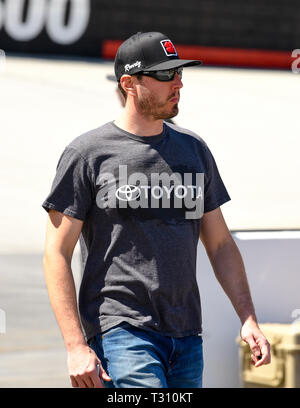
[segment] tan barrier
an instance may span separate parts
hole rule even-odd
[[[270,324],[260,324],[261,329],[271,345],[271,364],[255,368],[250,362],[251,359],[249,346],[238,336],[237,341],[239,345],[240,371],[241,386],[249,388],[296,388],[300,387],[300,323],[288,324]]]

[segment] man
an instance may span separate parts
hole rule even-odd
[[[200,61],[179,59],[172,41],[162,33],[136,33],[121,45],[115,59],[115,74],[126,103],[121,116],[116,120],[78,137],[67,146],[60,158],[51,191],[42,206],[49,212],[44,260],[45,275],[51,303],[63,336],[68,354],[69,373],[73,387],[129,387],[160,388],[201,387],[203,370],[200,299],[196,278],[196,255],[199,236],[205,247],[216,276],[232,303],[241,321],[241,336],[251,347],[253,364],[257,367],[270,362],[270,346],[258,326],[241,257],[222,216],[220,206],[230,199],[209,149],[200,136],[163,121],[177,115],[183,67],[198,65]],[[79,296],[79,313],[71,267],[72,254],[78,238],[81,246],[83,273]]]

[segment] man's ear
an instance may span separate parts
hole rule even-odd
[[[120,84],[124,91],[126,92],[127,96],[129,95],[136,96],[135,82],[133,76],[127,75],[123,75],[120,80]]]

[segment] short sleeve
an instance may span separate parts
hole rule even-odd
[[[56,170],[56,174],[51,189],[50,193],[46,199],[42,204],[42,206],[47,212],[51,209],[58,211],[70,216],[81,220],[85,219],[91,207],[93,200],[93,181],[92,172],[86,160],[74,148],[66,147],[60,158]]]
[[[204,213],[211,211],[217,208],[231,199],[222,180],[220,175],[214,158],[208,147],[206,145],[207,170],[205,177],[204,192]]]

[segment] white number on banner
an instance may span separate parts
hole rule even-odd
[[[4,4],[0,0],[0,28],[4,27],[8,35],[15,40],[20,41],[29,41],[35,39],[41,32],[44,26],[50,38],[55,42],[63,45],[70,44],[78,40],[84,33],[88,25],[90,14],[90,0],[29,0],[26,21],[22,21],[22,17],[25,5],[25,0],[6,0]],[[70,16],[66,25],[64,23],[68,2],[70,2]]]
[[[22,22],[22,15],[24,7],[25,0],[9,0],[4,3],[5,10],[6,8],[5,14],[4,23],[7,34],[14,39],[20,41],[29,41],[35,38],[41,31],[43,27],[45,18],[46,6],[46,0],[32,0],[29,2],[26,22]]]
[[[0,0],[0,30],[2,29],[4,17],[4,9],[3,4]]]
[[[60,44],[69,44],[78,40],[84,33],[88,25],[90,13],[90,6],[89,1],[83,0],[71,0],[71,6],[70,17],[67,25],[64,25],[64,18],[68,1],[69,0],[52,0],[48,15],[47,17],[46,26],[48,34],[53,41]]]

